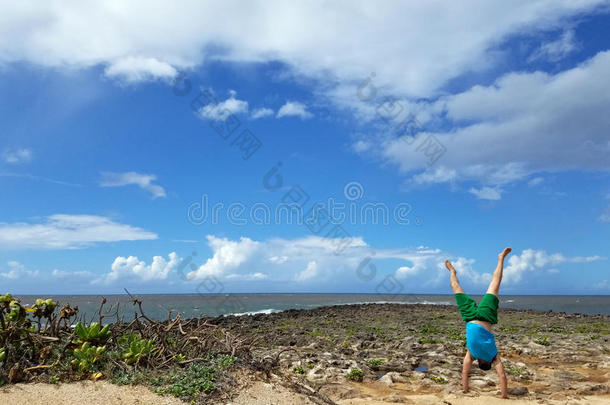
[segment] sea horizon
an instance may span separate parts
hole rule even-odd
[[[168,312],[181,313],[186,317],[233,315],[237,316],[274,313],[290,310],[300,310],[339,305],[378,304],[395,304],[456,305],[452,294],[390,294],[352,293],[218,293],[196,294],[191,293],[165,294],[89,294],[85,295],[69,294],[57,294],[45,295],[44,298],[50,297],[64,305],[78,306],[81,314],[87,317],[96,314],[102,297],[107,299],[106,309],[119,302],[121,314],[128,316],[132,313],[132,297],[141,298],[146,315],[156,319],[167,319]],[[500,307],[520,310],[547,311],[594,315],[610,315],[610,295],[535,295],[500,295]],[[32,303],[42,295],[23,295],[13,294],[25,304]],[[471,294],[477,301],[483,295]]]

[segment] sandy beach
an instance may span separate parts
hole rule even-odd
[[[494,371],[485,372],[473,366],[470,378],[471,390],[464,395],[460,386],[461,360],[465,352],[463,323],[453,306],[427,305],[363,304],[288,311],[279,313],[207,319],[211,323],[250,343],[250,354],[239,359],[228,373],[230,381],[211,394],[198,397],[196,402],[232,404],[395,404],[498,404],[507,402],[499,397],[498,378]],[[510,403],[583,404],[601,404],[610,402],[610,323],[607,316],[571,314],[501,309],[495,331],[499,349],[509,380]],[[95,382],[90,381],[52,384],[36,383],[8,385],[0,389],[0,400],[9,403],[83,403],[168,404],[183,403],[179,398],[159,395],[148,389],[152,384],[143,379],[139,385],[125,386],[114,385],[103,378]],[[31,374],[30,379],[40,381],[41,377]],[[169,371],[159,370],[158,375]]]

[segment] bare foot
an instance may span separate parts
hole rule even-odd
[[[499,255],[498,254],[499,258],[503,259],[513,250],[509,247],[506,247]]]
[[[448,260],[446,260],[445,263],[445,265],[449,271],[454,272],[455,272],[455,270],[452,265],[450,261]]]

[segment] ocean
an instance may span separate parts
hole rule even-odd
[[[262,294],[212,294],[202,295],[192,294],[170,295],[141,295],[136,297],[142,300],[144,313],[149,317],[159,320],[167,319],[169,311],[173,311],[173,317],[179,312],[186,318],[190,317],[228,315],[241,315],[278,312],[290,309],[309,309],[321,306],[373,303],[425,304],[432,305],[456,305],[452,295],[392,295],[370,294],[296,294],[280,293]],[[557,312],[610,315],[610,296],[560,296],[556,295],[546,296],[524,295],[526,296],[500,296],[500,308],[526,309]],[[97,314],[102,295],[62,295],[45,297],[54,299],[62,305],[68,303],[72,306],[78,306],[80,314],[86,314],[85,319],[97,319]],[[111,304],[119,303],[120,314],[124,314],[127,321],[133,318],[133,312],[138,309],[133,306],[128,295],[106,295],[107,302],[103,312],[108,311]],[[38,296],[18,296],[23,304],[31,304]],[[482,297],[472,295],[477,301]]]

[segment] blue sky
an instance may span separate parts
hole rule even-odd
[[[373,10],[367,2],[303,3],[254,2],[246,7],[223,3],[184,2],[179,5],[133,2],[129,6],[75,5],[68,9],[52,2],[44,9],[29,3],[4,5],[0,54],[0,178],[0,286],[13,293],[52,294],[121,293],[124,287],[135,293],[255,292],[338,292],[449,293],[448,275],[442,264],[446,257],[454,261],[467,291],[484,292],[501,248],[512,246],[502,292],[508,294],[609,294],[608,243],[610,232],[610,27],[609,1],[518,1],[450,4],[387,2]],[[306,225],[314,201],[326,207]]]

